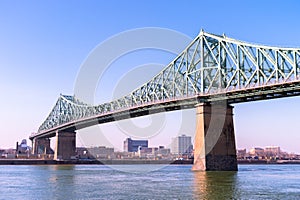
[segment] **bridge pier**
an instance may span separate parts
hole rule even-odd
[[[49,154],[51,153],[50,140],[49,138],[36,138],[32,140],[32,154]]]
[[[233,119],[233,106],[228,105],[201,103],[196,105],[196,126],[194,160],[194,164],[192,168],[193,171],[237,171],[237,165],[236,150],[234,130]]]
[[[73,157],[71,156],[75,156],[76,146],[76,132],[56,131],[56,147],[54,155],[54,160],[61,160],[59,159],[65,160],[69,160]]]

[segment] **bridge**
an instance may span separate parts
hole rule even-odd
[[[98,105],[89,105],[81,101],[74,96],[61,95],[49,115],[39,128],[37,133],[32,134],[30,138],[33,142],[33,152],[36,153],[39,146],[49,143],[49,138],[56,137],[57,141],[54,159],[69,159],[75,152],[76,130],[99,124],[163,112],[185,109],[196,109],[196,127],[194,159],[193,170],[237,170],[236,150],[233,120],[233,104],[253,101],[287,97],[300,95],[300,48],[286,48],[261,45],[244,42],[221,35],[216,35],[202,31],[182,52],[159,73],[149,81],[122,98]]]

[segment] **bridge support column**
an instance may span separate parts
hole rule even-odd
[[[70,160],[72,156],[75,156],[76,146],[76,133],[74,132],[68,132],[56,131],[56,147],[54,155],[54,160],[61,160],[59,159],[66,160]]]
[[[229,105],[223,105],[213,104],[201,103],[196,106],[196,129],[194,151],[194,164],[191,170],[198,171],[237,171],[237,165],[236,150],[234,130],[233,119],[233,107]]]
[[[50,139],[48,138],[34,138],[32,141],[32,153],[35,154],[51,154]]]

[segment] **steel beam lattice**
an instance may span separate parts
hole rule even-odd
[[[142,107],[150,104],[155,105],[172,100],[181,99],[181,103],[188,99],[195,99],[191,103],[193,104],[200,99],[211,101],[216,101],[222,99],[226,99],[233,102],[251,101],[251,100],[267,98],[275,98],[281,95],[286,96],[299,95],[300,53],[300,49],[296,48],[284,48],[267,46],[248,43],[223,36],[216,35],[201,31],[199,35],[171,62],[159,73],[149,81],[131,92],[131,93],[123,97],[104,104],[93,106],[84,103],[72,96],[61,95],[47,118],[40,127],[37,134],[56,127],[65,123],[107,113],[112,113],[136,107]],[[218,94],[223,94],[223,96],[218,96]]]

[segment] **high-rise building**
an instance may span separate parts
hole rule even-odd
[[[182,135],[177,137],[176,137],[172,139],[171,150],[172,153],[175,154],[188,154],[192,153],[193,149],[193,146],[191,140],[191,136]]]
[[[127,152],[138,152],[138,148],[141,147],[148,147],[148,140],[132,140],[131,138],[127,138],[124,142],[124,151]]]

